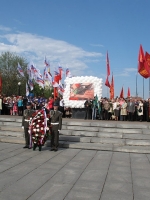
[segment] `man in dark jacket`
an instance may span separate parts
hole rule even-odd
[[[59,131],[61,130],[62,126],[62,113],[59,111],[58,110],[59,105],[58,102],[54,102],[54,110],[50,110],[51,127],[51,151],[56,151],[58,150],[59,140]]]
[[[135,110],[135,103],[131,97],[129,101],[127,104],[128,120],[131,121],[133,121],[133,118]]]
[[[26,108],[28,108],[23,111],[22,122],[22,128],[24,129],[25,139],[25,146],[22,148],[27,148],[31,149],[30,144],[30,140],[29,127],[29,123],[30,119],[32,116],[32,115],[35,111],[31,109],[31,104],[32,103],[28,102],[27,101]]]

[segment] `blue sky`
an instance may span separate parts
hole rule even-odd
[[[63,0],[1,0],[0,5],[0,53],[2,52],[9,51],[14,52],[26,58],[28,62],[33,61],[42,73],[43,65],[45,55],[50,62],[52,75],[55,68],[60,64],[64,69],[69,68],[73,76],[95,76],[103,79],[103,97],[108,96],[108,88],[104,85],[106,78],[106,52],[108,51],[110,63],[111,74],[113,73],[115,85],[115,96],[119,96],[122,86],[124,87],[124,93],[126,97],[128,87],[130,87],[131,95],[135,97],[136,90],[137,58],[140,44],[142,44],[144,50],[150,52],[150,25],[149,16],[150,0]],[[139,75],[137,75],[138,85],[138,96],[143,97],[143,78]],[[149,79],[144,79],[144,98],[149,98]],[[111,81],[111,75],[109,80]]]

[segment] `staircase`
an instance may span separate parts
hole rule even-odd
[[[150,153],[150,123],[146,122],[137,122],[105,121],[93,120],[95,121],[89,120],[87,121],[79,119],[63,119],[63,124],[62,129],[60,133],[60,148],[74,148],[94,150],[110,151],[119,152],[145,153]],[[18,116],[0,116],[0,142],[20,143],[24,144],[23,130],[21,127],[21,123],[22,119]],[[50,146],[50,141],[46,141],[46,146]]]

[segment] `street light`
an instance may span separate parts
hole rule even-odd
[[[20,96],[20,90],[21,82],[18,82],[18,96]]]

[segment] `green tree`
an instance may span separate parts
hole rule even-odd
[[[21,82],[20,90],[20,94],[23,95],[25,95],[25,88],[26,82],[28,78],[26,71],[27,62],[25,58],[19,56],[14,53],[9,52],[5,52],[0,55],[0,71],[2,78],[2,93],[8,95],[14,95],[12,94],[18,95],[18,82]],[[18,61],[21,66],[24,72],[25,76],[26,77],[22,77],[19,73],[17,69],[18,63]]]

